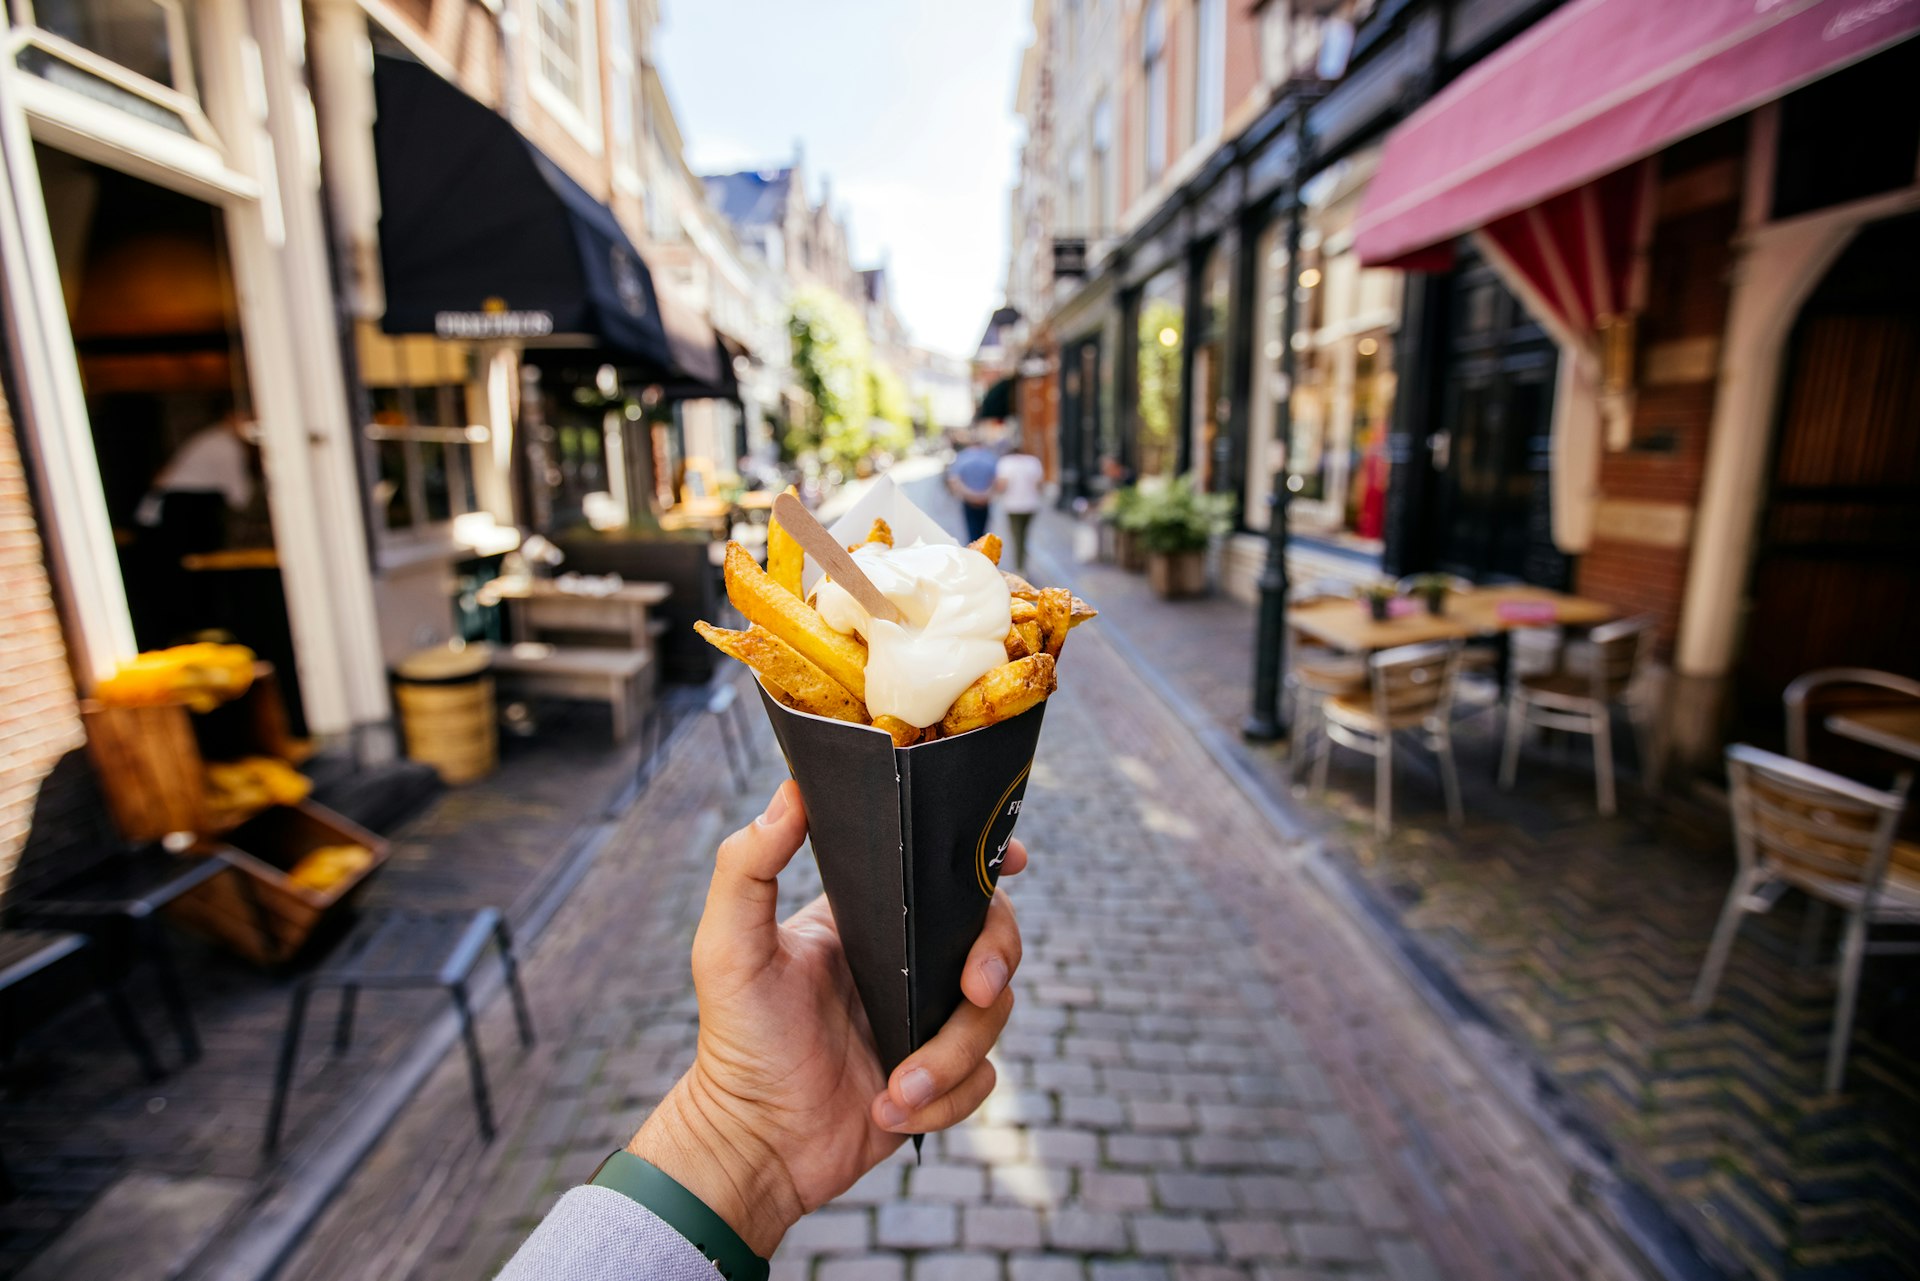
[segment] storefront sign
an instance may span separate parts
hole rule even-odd
[[[554,332],[554,321],[551,313],[544,311],[442,311],[434,314],[434,334],[443,339],[466,340],[515,339],[546,337]]]
[[[1084,277],[1088,270],[1088,244],[1084,237],[1056,237],[1053,241],[1053,275],[1057,278]]]

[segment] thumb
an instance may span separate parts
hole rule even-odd
[[[725,839],[720,846],[695,949],[726,960],[731,964],[757,969],[772,958],[777,942],[777,877],[800,847],[807,831],[806,815],[797,785],[789,779],[776,791],[763,814]]]

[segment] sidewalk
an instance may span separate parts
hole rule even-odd
[[[1251,1278],[1630,1277],[1633,1270],[1569,1196],[1576,1181],[1304,867],[1304,852],[1247,799],[1097,625],[1075,632],[1048,716],[1021,829],[1036,858],[1014,887],[1027,946],[1013,1021],[996,1054],[1001,1085],[978,1117],[929,1143],[918,1167],[907,1150],[790,1234],[776,1260],[776,1276],[824,1281],[1006,1277],[1007,1281],[1247,1281]],[[291,1278],[471,1278],[490,1275],[556,1197],[628,1136],[689,1059],[696,1025],[686,961],[716,839],[754,814],[783,773],[765,728],[756,727],[762,764],[746,794],[726,795],[724,774],[685,750],[620,830],[530,960],[527,974],[543,1042],[522,1054],[500,1014],[487,1018],[487,1050],[504,1122],[499,1140],[478,1143],[461,1063],[446,1061],[281,1275]],[[783,881],[789,905],[814,894],[817,879],[804,852]]]
[[[175,954],[205,1049],[199,1062],[182,1068],[145,970],[136,972],[132,998],[171,1073],[157,1083],[144,1081],[97,1001],[32,1032],[7,1072],[0,1141],[17,1194],[0,1205],[0,1275],[65,1278],[82,1269],[131,1281],[167,1276],[255,1204],[298,1177],[335,1139],[446,1004],[436,993],[397,993],[362,1001],[351,1052],[336,1057],[326,1036],[308,1035],[298,1067],[279,1159],[262,1158],[260,1145],[291,984],[174,930]],[[533,741],[505,740],[501,769],[484,781],[445,793],[394,837],[392,858],[368,887],[362,910],[393,906],[432,910],[498,905],[519,921],[563,870],[577,833],[600,815],[634,773],[637,745],[610,746],[605,715],[554,708]]]
[[[1284,749],[1248,745],[1237,732],[1251,693],[1253,609],[1221,598],[1171,603],[1154,598],[1143,577],[1103,565],[1070,565],[1070,522],[1052,514],[1039,525],[1039,577],[1067,577],[1102,606],[1104,635],[1163,672],[1167,691],[1211,748],[1292,819],[1312,829],[1327,879],[1378,931],[1439,1007],[1452,1011],[1482,1062],[1507,1066],[1515,1098],[1564,1140],[1586,1151],[1583,1194],[1672,1271],[1786,1278],[1920,1276],[1920,1018],[1900,959],[1868,964],[1844,1094],[1824,1096],[1820,1080],[1835,999],[1829,973],[1793,964],[1804,910],[1797,896],[1746,922],[1713,1015],[1696,1019],[1686,1004],[1734,868],[1727,815],[1684,798],[1648,798],[1639,788],[1631,744],[1622,744],[1622,815],[1597,817],[1586,742],[1562,752],[1528,749],[1514,794],[1493,786],[1502,728],[1490,714],[1459,724],[1455,735],[1468,822],[1458,834],[1447,827],[1431,762],[1415,749],[1396,757],[1396,836],[1382,843],[1371,832],[1369,761],[1337,750],[1328,795],[1318,802],[1294,792]]]

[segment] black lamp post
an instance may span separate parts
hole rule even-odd
[[[1299,258],[1303,211],[1301,186],[1309,164],[1308,113],[1315,96],[1302,92],[1296,102],[1294,173],[1290,194],[1286,237],[1287,288],[1281,328],[1280,373],[1283,394],[1278,401],[1275,429],[1278,452],[1268,502],[1267,556],[1259,582],[1260,598],[1256,639],[1252,706],[1241,731],[1252,742],[1273,742],[1287,738],[1289,731],[1280,703],[1282,652],[1286,635],[1288,518],[1292,482],[1287,456],[1292,427],[1291,400],[1296,369],[1294,342],[1299,304]]]

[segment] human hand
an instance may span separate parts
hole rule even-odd
[[[1009,981],[1021,958],[1020,936],[1005,890],[997,890],[963,972],[964,1003],[933,1038],[884,1077],[828,904],[823,896],[776,924],[777,877],[805,839],[806,819],[798,788],[789,780],[776,792],[764,815],[723,842],[691,958],[701,1021],[695,1061],[627,1146],[703,1199],[761,1257],[768,1256],[794,1221],[841,1193],[913,1134],[947,1128],[976,1110],[993,1088],[996,1073],[986,1057],[1012,1012]],[[1026,847],[1013,839],[1001,870],[1004,877],[1026,867]]]

